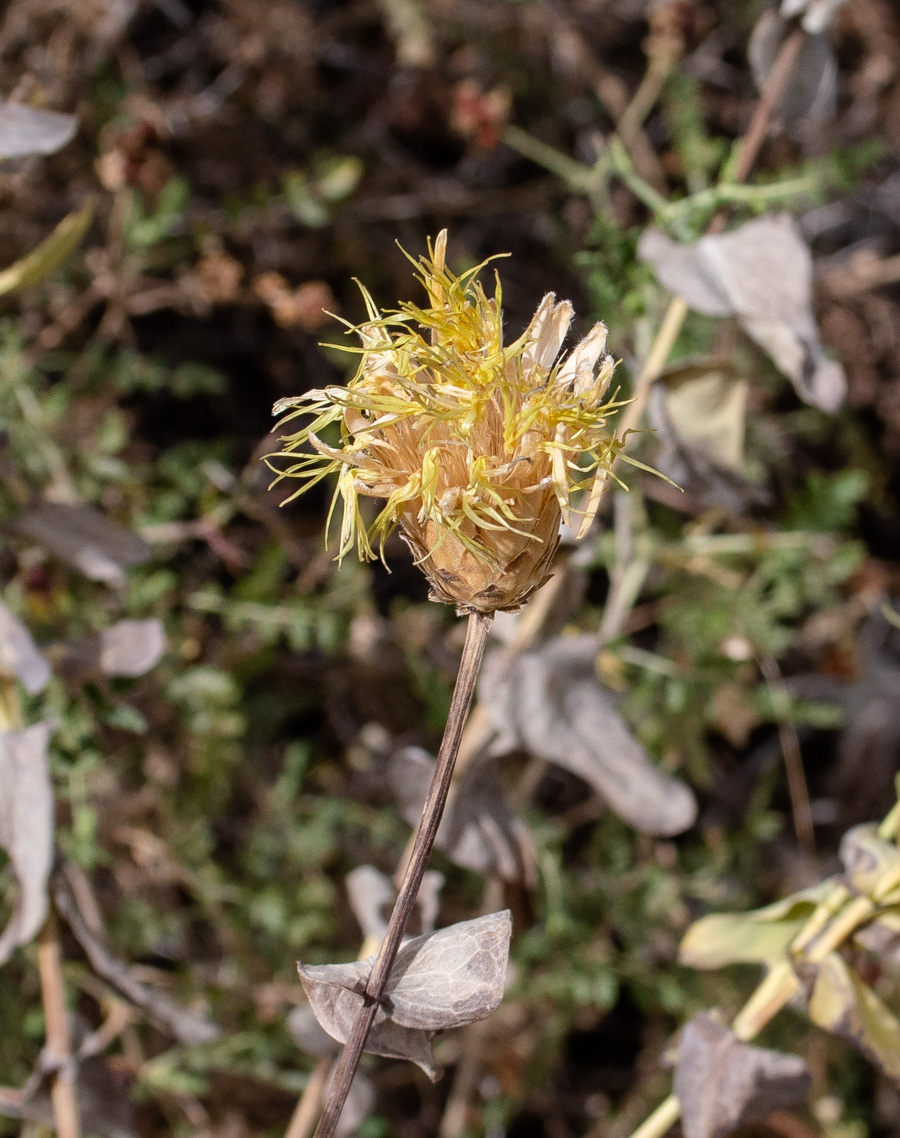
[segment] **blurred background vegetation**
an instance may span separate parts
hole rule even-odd
[[[25,721],[49,720],[58,847],[81,872],[106,939],[139,979],[220,1026],[217,1040],[189,1045],[128,1007],[107,1041],[108,1085],[135,1105],[127,1134],[231,1137],[282,1135],[316,1060],[288,1031],[289,1012],[304,1001],[294,964],[353,959],[361,941],[343,879],[363,863],[392,874],[410,832],[389,780],[387,755],[398,745],[437,745],[461,647],[461,621],[433,603],[402,542],[390,542],[385,566],[335,565],[323,542],[329,492],[322,487],[281,511],[265,465],[274,400],[344,379],[355,365],[330,314],[363,319],[358,277],[384,308],[418,296],[408,260],[445,224],[458,272],[497,252],[510,337],[519,334],[546,290],[574,301],[579,334],[605,319],[625,398],[671,298],[636,251],[641,234],[661,220],[681,241],[698,237],[714,210],[701,200],[664,218],[647,191],[680,200],[713,186],[758,101],[747,45],[766,5],[695,0],[96,0],[7,0],[0,15],[0,89],[7,100],[74,114],[78,132],[59,152],[0,164],[0,266],[27,255],[65,216],[91,208],[84,240],[48,277],[0,301],[0,560],[5,598],[56,668],[47,688],[25,699]],[[889,0],[852,0],[826,32],[832,64],[805,63],[823,97],[780,106],[737,221],[787,207],[813,252],[815,311],[825,349],[846,371],[847,398],[836,411],[807,404],[735,320],[690,314],[670,359],[669,387],[725,369],[727,397],[716,403],[729,474],[666,467],[664,424],[634,441],[634,453],[685,488],[622,466],[629,494],[610,492],[604,523],[575,557],[574,585],[550,632],[604,634],[597,675],[652,761],[691,786],[700,803],[697,824],[677,838],[643,835],[607,809],[596,787],[572,771],[514,752],[496,770],[528,827],[533,873],[486,875],[514,916],[514,981],[499,1012],[472,1037],[451,1034],[437,1046],[448,1075],[433,1087],[412,1064],[366,1059],[377,1097],[360,1135],[624,1138],[669,1087],[661,1055],[680,1022],[704,1006],[738,1007],[756,978],[749,967],[699,975],[676,964],[679,937],[701,913],[757,907],[833,873],[842,832],[891,808],[900,752],[900,16]],[[900,1135],[900,1091],[854,1051],[789,1012],[768,1033],[769,1044],[804,1054],[814,1075],[810,1105],[755,1126],[763,1138],[893,1138]],[[45,1039],[33,945],[0,969],[0,1084],[24,1085]],[[133,679],[80,664],[78,646],[121,619],[162,622],[166,647],[156,667]],[[82,946],[63,935],[70,1001],[91,1028],[126,1006],[89,969]],[[479,912],[485,877],[443,853],[442,925]],[[35,521],[43,502],[92,506],[123,528],[94,539],[106,561],[85,570],[86,522]],[[615,127],[629,140],[627,170],[597,163]],[[784,760],[801,756],[810,801],[790,795]],[[668,411],[688,424],[713,417],[696,394]],[[886,998],[897,995],[897,975],[876,958],[866,965]],[[0,1134],[40,1133],[39,1125],[8,1118]],[[2,915],[12,910],[14,883],[0,877]]]

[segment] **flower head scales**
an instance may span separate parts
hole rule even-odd
[[[457,605],[459,610],[485,612],[517,608],[544,580],[558,543],[560,520],[571,523],[573,494],[585,492],[579,534],[583,536],[597,511],[600,493],[622,444],[606,428],[615,401],[604,401],[613,370],[613,359],[605,352],[606,328],[599,322],[565,358],[559,354],[574,313],[571,304],[546,294],[525,332],[511,344],[503,345],[500,281],[489,298],[477,278],[481,265],[457,277],[445,267],[446,234],[444,230],[417,266],[429,302],[423,307],[408,302],[383,315],[363,287],[369,319],[354,330],[362,342],[360,369],[344,388],[337,385],[278,402],[275,413],[287,412],[280,425],[303,415],[311,419],[301,430],[283,437],[277,473],[303,480],[298,495],[330,474],[338,475],[332,511],[340,500],[343,511],[338,559],[355,547],[362,558],[374,558],[373,548],[397,527],[431,582],[433,599]],[[371,522],[364,521],[360,498],[381,498],[384,504]],[[333,424],[340,425],[340,446],[331,446],[320,436]]]

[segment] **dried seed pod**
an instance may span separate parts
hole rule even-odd
[[[570,303],[545,296],[526,331],[512,344],[503,345],[500,285],[490,299],[476,279],[481,265],[457,277],[445,268],[446,230],[418,265],[429,303],[426,308],[409,303],[382,315],[363,289],[370,320],[354,330],[362,341],[360,368],[346,387],[331,387],[277,403],[274,412],[313,417],[305,429],[282,438],[284,449],[269,459],[279,476],[302,478],[301,492],[330,473],[339,474],[335,497],[344,503],[339,559],[356,546],[361,558],[373,559],[372,541],[381,541],[397,527],[432,585],[431,599],[456,605],[459,612],[515,610],[542,584],[557,546],[560,521],[570,522],[572,494],[585,491],[579,536],[586,531],[597,511],[600,493],[622,444],[607,429],[607,417],[617,404],[604,400],[614,368],[606,350],[606,327],[599,322],[566,358],[558,357],[574,313]],[[359,497],[385,498],[384,507],[367,527],[360,513]],[[328,446],[319,435],[332,422],[341,425],[341,447]]]

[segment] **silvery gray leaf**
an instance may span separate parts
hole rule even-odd
[[[458,789],[446,808],[436,839],[436,846],[458,865],[484,874],[493,873],[507,881],[532,884],[536,876],[533,840],[527,826],[509,809],[493,762],[473,762],[460,780]],[[404,819],[413,826],[418,822],[436,762],[423,748],[407,747],[395,752],[389,767],[390,781]]]
[[[505,985],[511,924],[508,910],[458,924],[409,942],[399,953],[365,1048],[376,1054],[413,1060],[434,1079],[438,1074],[429,1043],[434,1032],[459,1027],[487,1017],[499,1006]],[[338,1042],[344,1043],[360,1006],[376,957],[341,965],[298,966],[302,984],[318,1022]]]
[[[661,284],[699,312],[715,316],[735,314],[746,332],[769,354],[778,368],[791,380],[802,399],[827,411],[835,411],[845,396],[846,380],[842,367],[824,355],[812,308],[812,257],[793,219],[786,214],[761,217],[722,235],[709,235],[690,245],[680,245],[659,231],[649,230],[639,243],[639,258],[651,264]]]
[[[18,158],[34,155],[49,155],[59,150],[73,138],[77,127],[77,120],[71,115],[39,109],[23,104],[3,100],[0,104],[0,158]]]
[[[112,989],[144,1012],[150,1021],[171,1034],[185,1046],[208,1043],[220,1037],[221,1030],[211,1021],[181,1005],[167,993],[154,988],[138,979],[129,965],[112,951],[104,937],[96,931],[81,910],[76,878],[82,871],[71,863],[63,861],[51,882],[56,909],[82,948],[94,973]]]
[[[821,34],[808,34],[802,41],[797,57],[778,104],[778,110],[787,125],[797,124],[806,119],[827,119],[833,117],[836,109],[838,65],[835,55],[826,37]],[[783,16],[773,10],[767,10],[761,15],[754,28],[747,48],[754,80],[758,90],[763,89],[784,42],[791,30],[791,26]]]
[[[297,966],[302,985],[318,1022],[331,1037],[341,1044],[346,1042],[356,1015],[363,1002],[360,992],[364,991],[374,962],[374,956],[351,965]],[[429,1035],[421,1031],[404,1028],[394,1024],[383,1009],[378,1009],[364,1049],[370,1053],[386,1057],[407,1059],[416,1063],[434,1082],[440,1077],[440,1070],[434,1058]]]
[[[430,935],[416,938],[400,950],[385,993],[385,1002],[391,1006],[391,1018],[402,1026],[429,1031],[437,1031],[464,1026],[485,1018],[494,1012],[501,1002],[505,987],[511,930],[511,915],[507,910],[451,925]]]
[[[387,921],[384,915],[385,907],[393,903],[396,896],[396,891],[391,880],[374,867],[366,865],[357,867],[347,875],[346,882],[349,904],[359,924],[365,938],[380,942],[387,928]]]
[[[391,879],[372,866],[359,866],[346,876],[346,884],[350,906],[365,937],[380,944],[387,929],[388,908],[396,900],[396,890]],[[445,878],[438,871],[425,871],[416,901],[421,917],[420,924],[423,935],[433,932],[439,904],[439,895]]]
[[[595,671],[597,643],[593,636],[557,637],[534,650],[497,665],[498,657],[488,658],[482,672],[480,696],[500,739],[496,747],[508,750],[521,749],[563,767],[587,781],[620,817],[641,831],[659,835],[675,835],[691,827],[698,808],[692,791],[680,780],[658,770],[619,713],[617,696],[601,683]]]
[[[115,677],[137,677],[146,674],[159,662],[165,650],[166,638],[162,622],[156,618],[145,620],[122,620],[104,629],[100,634],[100,646],[99,661],[102,671],[107,675]]]
[[[29,694],[35,694],[44,689],[51,676],[51,670],[47,661],[37,647],[27,628],[12,612],[4,602],[0,601],[0,672],[11,678],[17,678]]]
[[[38,933],[46,918],[48,906],[47,885],[53,861],[54,839],[54,798],[47,757],[50,728],[43,722],[19,730],[0,732],[0,845],[8,856],[18,887],[18,898],[13,915],[0,936],[0,964],[6,963],[15,948],[28,943]]]
[[[67,564],[77,569],[90,579],[118,585],[124,581],[123,570],[144,563],[151,556],[151,549],[141,537],[108,518],[91,506],[43,501],[27,508],[6,524],[15,533],[31,538]]]
[[[742,1126],[762,1119],[775,1110],[795,1105],[807,1097],[811,1088],[811,1078],[805,1062],[799,1057],[753,1046],[742,1041],[707,1012],[701,1012],[690,1020],[681,1033],[673,1088],[681,1106],[681,1122],[685,1138],[722,1138]]]

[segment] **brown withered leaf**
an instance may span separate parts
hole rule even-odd
[[[128,1097],[127,1088],[112,1072],[101,1055],[94,1050],[94,1039],[85,1021],[77,1013],[71,1017],[76,1085],[82,1133],[100,1138],[137,1138],[133,1109]],[[54,1130],[55,1122],[50,1086],[58,1066],[46,1047],[42,1052],[27,1084],[19,1091],[0,1091],[0,1114],[35,1122]]]
[[[778,112],[789,127],[807,118],[820,120],[832,117],[836,109],[838,68],[836,58],[826,36],[819,34],[808,34],[802,40],[799,52],[778,104]],[[784,41],[792,30],[792,25],[774,10],[766,10],[761,16],[754,27],[748,46],[748,56],[757,90],[762,90],[775,63]]]
[[[54,799],[47,758],[50,727],[43,722],[19,730],[0,732],[0,845],[7,853],[18,887],[18,899],[12,917],[0,936],[0,964],[6,963],[15,948],[29,942],[40,929],[46,917],[48,904],[47,885],[53,861]]]
[[[409,942],[398,955],[365,1048],[371,1053],[413,1060],[434,1080],[440,1075],[430,1048],[434,1032],[459,1027],[488,1017],[500,1004],[505,984],[511,924],[508,910],[457,924]],[[375,962],[375,956],[346,964],[315,966],[298,965],[301,982],[320,1025],[339,1042],[344,1043],[360,1006]]]
[[[29,694],[35,694],[43,690],[51,676],[51,669],[46,659],[38,649],[25,625],[20,621],[4,603],[0,600],[0,673],[10,678],[18,679]]]
[[[387,929],[386,909],[395,901],[397,892],[392,880],[372,866],[359,866],[347,875],[346,882],[349,903],[365,937],[376,943],[380,943]],[[425,935],[433,932],[438,909],[440,892],[444,881],[443,874],[436,871],[425,871],[416,901],[420,916],[421,933]]]
[[[843,402],[847,382],[842,367],[824,354],[815,321],[812,304],[812,256],[794,220],[787,213],[755,219],[724,234],[705,236],[691,245],[680,245],[658,230],[648,230],[639,241],[639,257],[650,264],[661,284],[697,311],[713,316],[736,315],[747,334],[770,355],[774,363],[792,382],[801,398],[825,411],[834,411]]]
[[[435,845],[457,864],[483,874],[492,873],[507,881],[533,884],[536,876],[533,842],[528,826],[509,809],[493,762],[474,762],[469,766],[460,782],[458,791],[445,810]],[[413,826],[418,822],[436,762],[423,748],[406,746],[392,756],[389,772],[392,787],[404,819]]]
[[[145,562],[151,556],[151,549],[141,537],[110,519],[91,506],[42,501],[27,508],[7,523],[7,528],[40,544],[61,560],[77,569],[90,579],[118,585],[124,581],[124,570]]]
[[[72,115],[43,110],[15,102],[3,101],[0,105],[0,158],[19,158],[35,155],[49,155],[59,150],[73,138],[77,127],[77,121]]]
[[[114,990],[144,1012],[151,1021],[170,1033],[183,1045],[192,1045],[210,1042],[220,1037],[221,1031],[214,1023],[182,1006],[165,993],[152,988],[137,979],[127,963],[113,953],[103,938],[91,929],[91,923],[81,911],[76,890],[73,886],[73,875],[80,871],[64,861],[53,876],[52,883],[53,897],[57,910],[68,926],[83,950],[95,974]]]
[[[793,1105],[804,1100],[811,1090],[811,1078],[805,1061],[799,1057],[753,1046],[742,1041],[707,1012],[701,1012],[688,1022],[681,1033],[673,1088],[681,1106],[682,1127],[685,1138],[722,1138],[739,1127],[760,1120],[775,1110]]]
[[[599,681],[595,669],[598,642],[591,636],[559,637],[534,650],[515,657],[507,666],[489,658],[483,670],[480,696],[499,737],[492,749],[496,755],[520,748],[565,768],[587,781],[620,817],[640,831],[660,835],[677,835],[692,826],[698,808],[693,793],[683,782],[657,769],[617,710],[617,697]]]
[[[808,1005],[808,1014],[812,1022],[852,1043],[890,1078],[900,1081],[900,1021],[868,985],[861,980],[838,953],[831,953],[818,967]]]

